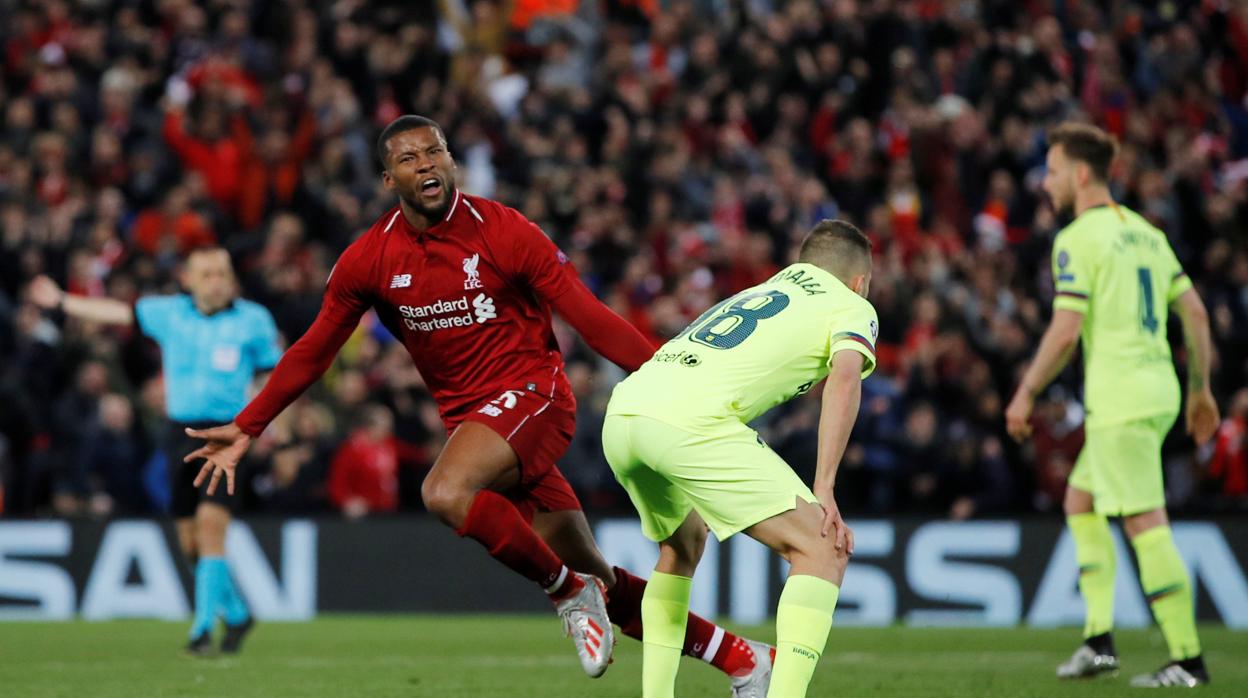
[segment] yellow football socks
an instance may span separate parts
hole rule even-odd
[[[643,630],[643,698],[674,698],[675,684],[683,647],[689,606],[692,578],[655,571],[648,582],[642,598],[641,607]]]
[[[1116,555],[1113,539],[1106,517],[1095,512],[1067,516],[1067,523],[1074,541],[1079,572],[1078,585],[1086,605],[1084,637],[1089,638],[1113,631],[1113,614]]]
[[[791,575],[787,581],[781,595],[777,611],[777,651],[769,691],[769,698],[804,698],[826,643],[832,624],[832,617],[839,594],[839,587],[831,582],[817,577],[805,575]]]
[[[1189,659],[1200,655],[1201,649],[1195,625],[1193,597],[1188,573],[1176,547],[1169,526],[1160,526],[1144,531],[1132,540],[1139,566],[1141,583],[1155,618],[1161,629],[1173,660]]]

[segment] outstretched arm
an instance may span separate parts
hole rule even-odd
[[[287,351],[269,376],[265,386],[233,421],[241,431],[253,437],[259,436],[271,421],[325,373],[340,349],[354,331],[355,326],[336,323],[322,315],[318,318],[304,335]]]
[[[32,280],[28,292],[31,302],[46,310],[61,308],[68,316],[99,323],[118,325],[131,325],[134,321],[134,312],[131,306],[125,302],[110,298],[93,298],[68,294],[61,289],[51,278],[41,275]]]
[[[1198,444],[1204,444],[1214,435],[1220,420],[1218,408],[1212,393],[1210,380],[1212,357],[1212,344],[1208,313],[1197,291],[1190,287],[1173,302],[1172,307],[1181,320],[1187,351],[1188,392],[1186,410],[1186,429]]]
[[[361,292],[362,284],[357,277],[358,256],[349,256],[354,248],[348,248],[332,271],[319,314],[311,327],[282,357],[273,370],[264,387],[239,414],[232,423],[206,430],[188,430],[188,435],[205,440],[205,445],[185,457],[184,463],[202,458],[206,461],[195,481],[197,487],[211,474],[208,493],[213,493],[221,476],[226,475],[228,492],[233,493],[234,469],[254,438],[260,435],[269,423],[326,371],[341,347],[353,332],[363,314],[371,304],[371,300]]]
[[[197,488],[210,476],[208,494],[215,492],[222,474],[226,477],[228,493],[233,494],[235,467],[249,447],[253,439],[261,434],[268,424],[325,372],[341,347],[354,331],[354,326],[338,324],[321,314],[311,327],[285,354],[269,376],[264,387],[232,423],[208,429],[187,429],[187,435],[206,441],[203,446],[184,457],[184,463],[204,458],[204,464],[194,483]]]
[[[556,312],[567,321],[596,352],[629,372],[635,371],[654,354],[655,348],[633,325],[610,309],[591,293],[587,287],[578,281],[570,284],[566,292],[551,300],[552,305]]]
[[[537,226],[516,211],[507,209],[514,235],[509,257],[516,276],[570,324],[596,352],[629,372],[635,371],[654,354],[655,348],[638,330],[595,297],[579,278],[569,260]]]
[[[1014,439],[1020,441],[1031,435],[1030,419],[1035,399],[1068,364],[1078,343],[1084,317],[1082,312],[1059,308],[1054,311],[1053,317],[1042,339],[1033,361],[1028,367],[1018,388],[1006,411],[1007,430]]]

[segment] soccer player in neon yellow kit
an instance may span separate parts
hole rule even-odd
[[[1079,678],[1117,671],[1118,661],[1112,642],[1115,551],[1106,516],[1119,516],[1136,552],[1142,585],[1169,648],[1171,662],[1157,671],[1131,680],[1134,686],[1197,686],[1209,682],[1196,630],[1191,582],[1172,537],[1166,512],[1160,453],[1161,445],[1179,413],[1181,396],[1167,337],[1167,309],[1173,309],[1181,320],[1188,350],[1187,432],[1200,444],[1212,437],[1220,418],[1210,387],[1211,342],[1207,311],[1161,231],[1111,199],[1107,182],[1117,143],[1109,135],[1092,126],[1068,123],[1051,132],[1044,187],[1058,211],[1073,211],[1077,218],[1054,239],[1053,260],[1056,294],[1052,321],[1006,412],[1007,428],[1017,441],[1028,437],[1034,399],[1067,364],[1082,334],[1085,370],[1086,442],[1069,479],[1064,506],[1080,569],[1079,587],[1086,604],[1085,642],[1057,672],[1060,678]]]
[[[673,698],[693,574],[704,547],[708,526],[720,541],[742,530],[785,557],[792,565],[777,610],[777,651],[768,693],[771,698],[804,697],[825,644],[853,540],[833,497],[835,475],[859,409],[862,380],[874,370],[877,315],[866,298],[871,274],[870,243],[863,233],[843,221],[822,221],[804,240],[798,261],[764,283],[741,292],[708,310],[614,390],[604,423],[603,444],[607,460],[640,514],[643,533],[660,544],[660,557],[643,599],[643,698]],[[772,407],[805,392],[825,377],[814,492],[746,424]]]

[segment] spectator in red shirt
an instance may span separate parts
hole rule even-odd
[[[1050,510],[1060,506],[1064,498],[1066,482],[1084,443],[1084,431],[1082,427],[1083,414],[1076,404],[1067,398],[1064,391],[1055,391],[1051,398],[1042,408],[1037,410],[1033,420],[1035,479],[1036,486],[1032,503],[1039,510]]]
[[[1219,483],[1220,494],[1230,498],[1248,500],[1248,388],[1239,390],[1233,399],[1229,415],[1217,431],[1215,449],[1209,468],[1209,475]]]
[[[272,210],[289,206],[294,198],[302,180],[302,164],[311,152],[316,132],[315,122],[310,113],[304,111],[294,117],[293,134],[288,134],[285,128],[273,125],[259,137],[255,154],[245,153],[239,177],[238,221],[244,230],[257,229]]]
[[[193,248],[216,245],[216,237],[207,220],[190,206],[190,196],[185,187],[176,186],[167,193],[160,207],[145,209],[136,219],[134,229],[134,242],[143,252],[155,256],[169,252],[183,255]]]
[[[330,468],[328,484],[328,492],[332,505],[351,519],[357,519],[373,512],[394,512],[398,506],[398,468],[413,455],[413,448],[397,440],[393,434],[394,420],[389,408],[378,405],[370,405],[364,409],[360,426],[354,430],[334,455]]]
[[[171,102],[171,107],[166,113],[163,128],[164,139],[178,157],[184,167],[195,171],[203,177],[210,196],[223,212],[232,216],[237,213],[243,168],[252,149],[252,138],[250,129],[242,113],[230,113],[222,102],[212,100],[199,101],[192,129],[188,129],[186,115],[182,109]]]

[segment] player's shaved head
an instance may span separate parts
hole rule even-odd
[[[821,221],[812,229],[803,242],[798,261],[815,265],[831,273],[861,295],[866,296],[865,284],[869,281],[872,266],[871,243],[868,236],[847,221],[826,219]],[[855,288],[855,279],[863,279],[864,289]]]
[[[435,130],[442,142],[446,143],[445,133],[437,122],[424,116],[410,114],[399,117],[386,126],[381,133],[376,144],[376,149],[379,160],[384,167],[388,165],[389,143],[393,137],[405,132],[422,128],[430,128]]]

